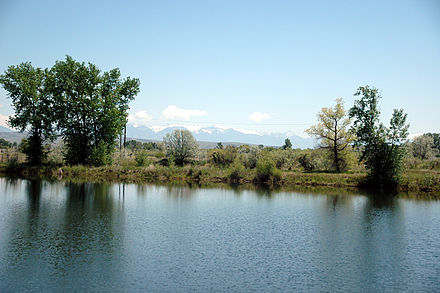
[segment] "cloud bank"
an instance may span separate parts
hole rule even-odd
[[[189,109],[181,109],[174,105],[170,105],[162,112],[163,114],[163,118],[167,120],[181,120],[188,121],[191,117],[195,117],[206,116],[208,115],[206,111]]]
[[[269,119],[271,118],[271,114],[268,113],[254,112],[248,116],[249,120],[256,122],[262,122],[264,120]]]

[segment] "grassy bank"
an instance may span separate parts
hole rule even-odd
[[[114,182],[143,183],[147,182],[154,183],[170,182],[179,183],[195,183],[203,185],[223,183],[231,183],[239,185],[251,184],[256,185],[264,184],[274,187],[318,187],[360,189],[367,173],[339,173],[284,171],[274,174],[264,174],[264,170],[241,168],[237,170],[233,167],[227,168],[220,168],[213,166],[194,166],[188,165],[183,167],[151,165],[147,167],[125,166],[115,166],[93,167],[83,166],[45,167],[27,167],[21,165],[14,170],[13,174],[22,177],[43,177],[51,179],[61,179],[100,182],[107,181]],[[440,172],[432,170],[410,170],[402,174],[402,179],[399,188],[399,192],[428,193],[440,199]],[[7,165],[0,165],[0,173],[7,175]]]

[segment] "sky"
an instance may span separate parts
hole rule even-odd
[[[141,82],[140,93],[130,105],[129,120],[131,124],[153,126],[164,125],[215,126],[252,129],[264,132],[291,132],[306,137],[304,130],[317,122],[316,115],[322,107],[334,106],[336,98],[343,97],[347,109],[354,104],[354,93],[359,86],[369,85],[378,88],[382,96],[380,103],[383,121],[387,124],[394,108],[403,108],[408,115],[411,133],[440,132],[440,1],[433,0],[365,1],[242,1],[238,0],[198,1],[40,1],[0,0],[0,74],[9,67],[29,60],[36,67],[50,67],[68,54],[78,61],[91,62],[106,71],[118,66],[123,76],[138,77]],[[5,126],[5,119],[14,112],[5,90],[0,89],[0,124]]]

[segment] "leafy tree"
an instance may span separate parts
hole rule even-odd
[[[4,149],[9,148],[13,146],[13,143],[10,142],[2,138],[0,138],[0,149]]]
[[[14,66],[9,66],[4,75],[0,75],[0,83],[8,93],[8,97],[12,99],[12,104],[15,114],[9,118],[9,125],[17,129],[21,132],[27,131],[31,132],[23,150],[27,157],[28,163],[32,165],[41,165],[46,155],[44,151],[44,142],[53,140],[54,134],[52,104],[52,96],[48,90],[46,81],[47,79],[48,71],[40,68],[35,68],[29,62]]]
[[[103,158],[109,158],[115,146],[117,137],[123,130],[126,124],[127,118],[128,103],[139,93],[139,80],[128,78],[121,80],[119,68],[102,73],[95,65],[78,62],[68,55],[65,61],[57,61],[49,73],[49,80],[50,90],[54,98],[54,108],[57,119],[57,126],[65,142],[67,150],[65,154],[65,158],[68,164],[88,164],[107,161],[107,159],[101,160],[92,159],[93,152]]]
[[[172,134],[167,134],[164,138],[164,143],[166,150],[167,155],[173,158],[176,165],[182,166],[184,164],[189,161],[189,159],[193,157],[197,154],[198,148],[198,144],[193,136],[190,131],[186,130],[175,130]]]
[[[349,111],[349,116],[354,119],[352,130],[356,135],[355,144],[361,151],[361,160],[365,160],[365,166],[369,171],[368,178],[370,183],[379,188],[396,188],[399,181],[402,162],[405,152],[403,144],[408,134],[409,125],[406,124],[407,113],[406,115],[401,108],[400,110],[395,109],[390,122],[389,129],[379,122],[380,115],[380,111],[378,107],[378,101],[381,97],[377,89],[373,87],[366,86],[364,87],[359,87],[355,94],[360,97]]]
[[[281,147],[286,150],[286,149],[290,149],[292,148],[292,144],[289,138],[286,138],[285,141],[284,145]]]
[[[415,138],[411,144],[411,149],[413,156],[422,160],[431,158],[433,155],[434,144],[434,140],[433,137],[422,135],[424,136],[419,136]]]
[[[141,149],[142,149],[143,144],[142,143],[142,142],[134,140],[130,140],[126,142],[126,148],[134,150]]]
[[[433,140],[434,148],[436,148],[439,152],[440,150],[440,133],[427,133],[423,135],[423,136],[427,137],[431,137]]]
[[[336,105],[332,108],[323,107],[317,116],[318,118],[318,124],[313,126],[306,130],[307,133],[318,138],[320,142],[320,147],[329,150],[329,154],[333,164],[333,166],[337,172],[341,172],[346,166],[346,150],[353,138],[352,134],[348,128],[351,122],[350,118],[347,117],[343,104],[343,100],[340,98],[336,100]]]

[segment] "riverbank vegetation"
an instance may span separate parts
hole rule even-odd
[[[98,167],[81,165],[65,165],[62,154],[63,144],[52,146],[48,152],[48,162],[43,166],[32,167],[26,164],[24,155],[16,148],[3,149],[0,173],[8,173],[28,177],[37,176],[95,181],[154,182],[191,182],[200,184],[219,183],[244,184],[263,184],[282,187],[295,186],[346,188],[359,188],[364,186],[367,173],[364,163],[358,163],[360,154],[354,149],[350,148],[346,153],[347,171],[337,173],[326,149],[287,149],[246,145],[237,147],[231,146],[214,149],[198,149],[196,155],[180,167],[167,155],[165,146],[163,142],[150,142],[128,141],[125,149],[115,151],[112,155],[112,164]],[[409,142],[404,146],[408,150],[403,162],[404,170],[397,191],[410,192],[429,192],[435,194],[440,194],[440,157],[434,155],[427,159],[416,158],[411,151],[413,143]],[[432,152],[437,153],[436,149]]]
[[[323,108],[318,114],[318,123],[307,130],[309,134],[316,137],[319,143],[316,149],[292,149],[292,143],[287,137],[282,147],[246,145],[238,146],[224,146],[219,142],[216,149],[201,150],[191,133],[186,130],[177,130],[165,136],[163,142],[151,142],[125,141],[125,133],[129,104],[139,92],[139,80],[131,78],[122,79],[118,68],[103,73],[93,64],[80,63],[68,56],[64,61],[57,61],[53,67],[44,69],[34,67],[29,63],[12,66],[0,77],[0,83],[9,94],[15,114],[9,118],[9,125],[30,135],[18,146],[2,141],[1,165],[0,172],[24,176],[43,175],[57,177],[74,177],[95,180],[225,182],[236,184],[250,183],[277,186],[289,185],[351,187],[366,187],[384,190],[389,189],[394,190],[435,192],[440,191],[439,134],[427,134],[412,141],[407,141],[408,127],[404,111],[395,109],[388,128],[381,123],[378,102],[381,97],[378,90],[370,86],[359,87],[355,94],[358,98],[347,113],[344,108],[342,99],[336,99],[336,106]]]

